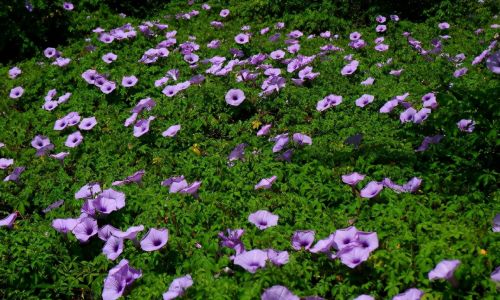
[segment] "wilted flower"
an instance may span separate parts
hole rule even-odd
[[[500,266],[498,267],[491,273],[490,277],[493,281],[498,282],[500,282]]]
[[[63,161],[65,157],[69,155],[71,153],[67,152],[62,152],[58,153],[49,155],[51,157],[56,159],[60,161]]]
[[[272,185],[277,178],[277,176],[273,176],[269,178],[265,178],[259,181],[259,183],[255,185],[255,190],[262,189],[270,189]]]
[[[453,73],[453,75],[456,79],[457,78],[462,76],[466,74],[468,70],[467,68],[462,68],[457,70]]]
[[[308,136],[304,134],[300,133],[294,133],[293,136],[293,141],[300,145],[305,145],[303,144],[312,145],[312,141],[311,137]]]
[[[168,230],[166,229],[159,229],[151,228],[148,232],[143,238],[140,243],[141,247],[142,250],[147,251],[154,251],[159,249],[166,245],[166,244],[168,240]]]
[[[261,136],[266,135],[268,134],[271,128],[272,124],[267,124],[263,126],[262,126],[257,133],[257,136]]]
[[[8,216],[2,219],[0,219],[0,227],[7,226],[5,227],[12,228],[13,226],[14,222],[17,217],[18,213],[16,212],[9,214]]]
[[[180,131],[181,127],[181,125],[177,124],[179,125],[174,125],[170,126],[167,130],[162,133],[162,136],[167,137],[173,137]]]
[[[270,227],[275,226],[276,226],[278,222],[279,216],[273,214],[265,210],[259,210],[249,215],[248,220],[250,222],[257,226],[257,228],[263,230]]]
[[[18,182],[19,180],[20,175],[25,171],[25,167],[16,167],[9,175],[5,177],[3,181],[5,182],[10,181]]]

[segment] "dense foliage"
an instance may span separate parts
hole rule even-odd
[[[492,220],[500,210],[498,186],[498,131],[500,88],[498,77],[484,62],[472,64],[474,58],[492,45],[489,55],[498,50],[498,28],[493,1],[469,5],[470,15],[444,15],[445,4],[427,12],[435,14],[418,24],[402,17],[396,22],[387,18],[385,32],[375,32],[375,17],[386,9],[383,2],[369,10],[367,25],[326,14],[316,1],[304,10],[304,1],[255,1],[228,3],[212,2],[210,10],[201,9],[201,4],[172,3],[161,7],[147,20],[169,25],[165,30],[151,25],[145,35],[138,27],[146,20],[112,13],[107,7],[90,14],[78,13],[79,4],[71,11],[57,9],[58,18],[52,19],[44,29],[57,32],[59,26],[67,26],[79,36],[64,47],[53,45],[69,63],[61,68],[39,51],[36,56],[0,68],[0,143],[0,158],[14,158],[14,164],[0,171],[6,177],[15,167],[26,166],[18,181],[0,182],[0,219],[15,211],[20,212],[12,228],[0,227],[0,299],[100,299],[107,273],[124,257],[143,274],[127,289],[125,299],[159,299],[174,279],[190,273],[194,283],[186,292],[186,299],[258,299],[268,287],[281,284],[300,297],[315,295],[329,299],[352,299],[363,293],[384,300],[415,286],[425,292],[425,299],[496,299],[499,286],[489,276],[500,263],[500,233],[492,232]],[[56,218],[78,218],[84,200],[74,198],[76,191],[89,182],[99,182],[103,189],[112,188],[127,195],[125,207],[97,220],[100,227],[108,223],[121,230],[141,224],[147,229],[168,228],[168,244],[158,251],[146,252],[127,239],[121,256],[113,261],[102,254],[103,241],[96,237],[82,244],[72,234],[62,235],[51,226]],[[225,77],[204,72],[212,65],[203,61],[220,55],[230,60],[241,50],[242,59],[283,48],[288,59],[298,56],[287,51],[287,34],[296,29],[303,30],[298,54],[317,57],[310,64],[320,75],[300,86],[292,83],[298,72],[287,72],[287,64],[267,57],[264,63],[280,69],[287,85],[277,92],[261,96],[264,67],[236,65]],[[292,248],[290,239],[296,230],[315,230],[316,241],[352,224],[362,231],[377,232],[380,245],[365,262],[352,269],[337,259]],[[230,260],[235,251],[221,246],[218,233],[229,229],[245,229],[241,239],[246,249],[276,249],[289,251],[289,262],[280,267],[269,265],[251,274]],[[387,101],[409,92],[406,103],[420,110],[424,94],[434,92],[438,105],[421,124],[400,122],[401,105],[387,115],[378,111]],[[280,159],[268,137],[255,135],[263,124],[272,124],[270,137],[285,133],[302,133],[312,138],[312,145],[289,144],[294,151],[290,161]],[[88,131],[82,131],[83,143],[71,149],[65,146],[68,135],[79,129],[53,130],[55,122],[71,112],[78,112],[83,118],[95,116],[98,125]],[[386,177],[401,185],[414,176],[423,179],[420,188],[412,193],[398,193],[388,187],[372,199],[360,197],[359,190],[372,180],[380,182]],[[150,110],[144,110],[139,118],[154,117],[146,134],[135,138],[132,126],[123,126],[137,102],[150,96],[157,104]],[[154,83],[172,69],[178,69],[180,77],[165,84],[174,85],[201,73],[206,79],[168,98]],[[444,259],[457,259],[462,262],[455,272],[457,287],[444,280],[429,281],[428,272]],[[129,23],[136,28],[137,36],[104,44],[92,30],[99,26],[107,31]],[[202,181],[197,195],[173,193],[160,184],[166,178],[183,175],[188,182]],[[156,46],[174,29],[177,43],[169,47],[169,55],[149,64],[139,62],[145,51]],[[47,136],[54,145],[52,153],[71,152],[62,162],[47,155],[37,156],[31,142],[36,135]],[[247,220],[250,214],[263,209],[279,215],[278,225],[262,231]],[[81,77],[90,68],[116,83],[116,89],[107,95]],[[191,39],[199,46],[199,63],[187,63],[178,45]],[[70,91],[70,98],[50,111],[42,108],[50,89],[56,89],[58,97]],[[225,96],[230,89],[241,89],[247,98],[239,107],[226,104]],[[343,96],[343,103],[319,112],[316,103],[331,94]],[[114,187],[110,184],[141,170],[146,170],[141,182]],[[342,182],[341,176],[355,171],[367,175],[354,189]],[[426,136],[444,135],[441,141],[424,151],[415,152]],[[349,34],[357,30],[368,45],[356,50],[350,46]],[[240,143],[247,143],[243,158],[228,162],[228,155]],[[250,26],[251,40],[243,45],[234,41],[244,25]],[[236,77],[244,68],[260,74],[255,81],[236,81]],[[270,189],[254,190],[254,186],[263,178],[278,177]],[[463,119],[472,119],[476,124],[472,133],[459,129],[456,123]],[[424,55],[410,45],[407,32],[426,49],[439,49]],[[340,71],[353,59],[360,63],[353,75],[343,76]],[[364,94],[373,95],[375,100],[361,109],[354,101]],[[181,124],[181,130],[172,139],[161,134],[173,124]],[[132,75],[138,76],[137,84],[128,88],[121,85],[122,77]],[[383,36],[388,51],[375,51],[375,38]],[[363,134],[359,146],[344,142],[355,134]],[[16,99],[8,96],[13,88],[23,86],[24,93]],[[46,213],[42,210],[61,198],[65,204]],[[14,79],[9,78],[8,71],[16,65],[23,72]],[[101,58],[111,51],[118,57],[108,64]],[[205,45],[218,38],[221,47],[212,49]],[[330,44],[343,50],[323,51],[319,48]],[[376,79],[372,85],[359,84],[370,76]],[[439,22],[450,22],[450,29],[438,29]],[[209,25],[216,19],[225,25],[219,29]],[[225,19],[218,15],[225,7],[231,11]],[[454,76],[456,70],[467,67],[464,76]],[[275,29],[276,22],[285,21],[284,29]],[[268,38],[279,31],[281,35],[274,42]],[[196,8],[198,15],[181,17]],[[263,27],[270,27],[270,33],[260,34]],[[463,63],[455,56],[464,52]],[[318,34],[329,29],[331,36]]]

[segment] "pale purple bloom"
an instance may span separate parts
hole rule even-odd
[[[390,15],[390,19],[395,22],[398,22],[400,19],[398,15]]]
[[[379,243],[378,236],[376,232],[369,232],[357,231],[357,242],[359,246],[366,250],[370,252],[372,252],[379,247]]]
[[[407,290],[403,293],[397,295],[391,300],[420,300],[424,294],[424,292],[416,288],[412,288]]]
[[[238,255],[244,252],[245,250],[243,243],[241,241],[241,236],[243,235],[244,231],[243,229],[234,229],[236,230],[227,229],[227,236],[224,235],[224,232],[220,232],[219,231],[218,236],[221,240],[221,246],[223,247],[227,247],[235,250],[236,251],[236,255]]]
[[[166,229],[159,229],[151,228],[148,232],[142,239],[140,242],[141,249],[148,252],[158,250],[164,246],[165,246],[168,240],[168,230]]]
[[[131,111],[131,112],[139,114],[143,109],[145,109],[149,111],[154,107],[156,106],[156,102],[152,99],[148,97],[148,98],[141,99]]]
[[[57,102],[58,104],[65,103],[69,98],[72,94],[68,92],[69,93],[66,93],[58,98]]]
[[[349,46],[355,49],[359,49],[364,47],[366,46],[366,42],[362,39],[357,39],[359,40],[351,41],[349,44]]]
[[[5,177],[3,181],[6,182],[11,181],[18,182],[20,175],[25,171],[25,167],[16,167],[9,175]]]
[[[162,91],[162,93],[166,95],[168,97],[172,97],[176,95],[180,90],[176,85],[172,85],[174,86],[166,86]]]
[[[58,153],[49,155],[51,157],[61,161],[65,159],[64,158],[70,154],[69,152],[62,152]]]
[[[343,67],[341,71],[341,75],[346,76],[346,75],[350,75],[354,73],[356,71],[359,64],[360,63],[356,60],[353,60],[348,64]]]
[[[72,148],[76,147],[83,141],[83,137],[80,132],[81,131],[76,131],[68,136],[65,143],[65,146]]]
[[[381,192],[383,188],[383,184],[380,183],[375,181],[370,181],[360,192],[360,196],[364,198],[372,198],[376,196]]]
[[[354,300],[375,300],[375,298],[371,296],[367,295],[363,295],[365,294],[361,295],[353,299]]]
[[[492,231],[495,232],[500,232],[500,214],[497,214],[494,218],[492,224],[493,222]]]
[[[135,182],[137,183],[141,182],[142,178],[145,173],[145,171],[144,170],[140,170],[129,176],[122,181],[116,181],[111,184],[114,186],[118,186]]]
[[[19,75],[22,73],[21,69],[17,67],[15,67],[11,68],[8,72],[9,78],[14,79]]]
[[[135,86],[138,81],[137,77],[133,75],[131,76],[124,76],[122,79],[122,86],[126,87],[130,87]]]
[[[327,238],[319,240],[313,247],[309,249],[309,252],[314,253],[329,253],[331,249],[334,245],[334,242],[335,234],[330,234]]]
[[[42,210],[42,212],[46,214],[54,209],[55,209],[62,206],[64,204],[64,200],[59,200],[55,202],[49,205],[49,206]]]
[[[110,233],[114,236],[124,239],[135,240],[137,236],[138,233],[144,230],[144,226],[143,225],[139,225],[137,226],[132,226],[128,228],[125,232],[119,230],[115,228],[114,227],[110,229]]]
[[[462,68],[457,70],[453,73],[453,75],[456,79],[457,78],[462,76],[466,74],[468,70],[467,68]]]
[[[82,119],[78,127],[82,130],[91,130],[97,123],[96,118],[94,117],[90,117]]]
[[[52,65],[56,65],[60,67],[66,66],[70,61],[72,60],[68,58],[58,57],[52,64]]]
[[[312,145],[312,141],[311,137],[308,136],[304,134],[300,133],[294,133],[293,136],[293,141],[300,145],[305,145],[303,144]]]
[[[362,35],[358,32],[352,32],[349,37],[351,41],[356,41],[360,39]]]
[[[120,209],[125,206],[125,196],[123,193],[115,191],[111,189],[105,190],[93,200],[91,204],[96,211],[106,215],[112,212]]]
[[[246,98],[243,91],[239,89],[230,89],[226,94],[225,99],[227,104],[234,106],[239,106],[245,99]]]
[[[342,180],[343,182],[352,186],[355,186],[358,182],[362,181],[365,177],[365,175],[355,172],[345,175],[342,175]]]
[[[367,250],[361,247],[357,246],[349,246],[345,248],[344,247],[339,255],[341,262],[346,265],[350,268],[354,268],[358,266],[360,264],[368,259],[369,257],[370,252]]]
[[[386,102],[380,109],[380,113],[388,113],[392,111],[397,105],[398,107],[399,102],[397,99],[393,99]]]
[[[116,86],[115,82],[111,81],[106,81],[100,86],[100,90],[105,94],[108,94],[112,92],[116,87]],[[96,81],[97,83],[97,80]]]
[[[44,50],[44,55],[48,58],[52,58],[58,55],[58,51],[54,48],[50,47]]]
[[[121,297],[125,290],[125,288],[138,278],[142,276],[142,272],[129,266],[127,259],[122,259],[119,264],[110,270],[104,282],[104,285],[102,295],[103,300],[115,300]]]
[[[423,108],[417,112],[413,117],[413,121],[415,124],[419,124],[426,120],[432,111],[428,108]]]
[[[446,22],[443,22],[438,24],[438,28],[442,30],[447,29],[448,29],[450,28],[450,24]]]
[[[489,56],[488,59],[486,61],[486,65],[488,69],[492,72],[496,74],[500,74],[500,51],[498,51]]]
[[[263,294],[261,296],[261,300],[300,300],[300,298],[299,297],[295,295],[285,287],[280,285],[276,285],[272,287],[265,290]]]
[[[41,135],[37,135],[31,142],[32,147],[33,147],[38,150],[39,149],[43,148],[51,144],[50,140],[46,137]]]
[[[263,230],[273,226],[276,226],[278,222],[279,216],[271,213],[265,210],[259,210],[249,215],[248,220],[250,222],[257,226],[257,228]]]
[[[460,131],[465,132],[471,133],[474,131],[475,127],[475,123],[473,120],[467,119],[461,119],[457,124],[458,127]]]
[[[95,82],[95,80],[98,75],[97,71],[95,70],[90,69],[85,71],[84,71],[81,76],[88,84],[94,84]]]
[[[498,267],[491,273],[490,277],[493,281],[498,282],[500,282],[500,266]]]
[[[116,60],[117,59],[117,55],[114,55],[116,54],[109,52],[111,53],[108,53],[102,56],[102,60],[106,63],[109,64]]]
[[[196,195],[197,191],[201,185],[201,181],[195,181],[186,187],[180,190],[179,193],[184,194],[189,194],[197,196]]]
[[[444,136],[442,135],[437,135],[433,136],[426,136],[419,147],[414,151],[419,152],[421,152],[427,150],[430,144],[435,144],[439,143]]]
[[[398,70],[392,70],[388,73],[391,75],[396,76],[400,76],[404,69],[400,69]]]
[[[102,33],[99,38],[100,41],[104,43],[108,44],[112,42],[113,42],[114,38],[114,36],[107,33]]]
[[[275,181],[277,178],[277,176],[273,176],[269,178],[265,178],[259,181],[259,183],[255,185],[254,189],[256,190],[261,189],[270,189],[272,185]]]
[[[276,50],[270,53],[270,57],[275,60],[279,60],[283,59],[286,53],[282,50]]]
[[[437,264],[435,268],[428,273],[428,276],[429,280],[442,279],[451,280],[455,271],[455,269],[459,266],[461,262],[458,260],[444,260]]]
[[[87,242],[93,235],[97,234],[98,229],[98,225],[96,220],[92,218],[88,217],[84,217],[83,219],[79,220],[79,222],[72,230],[73,233],[77,239],[81,242]]]
[[[235,256],[233,263],[240,266],[246,270],[251,273],[256,273],[257,269],[265,267],[266,262],[268,258],[267,253],[268,252],[258,249],[248,251],[244,252]]]
[[[377,26],[376,27],[376,32],[380,33],[385,32],[387,28],[386,25],[379,25]]]
[[[316,109],[321,112],[333,106],[336,106],[342,103],[342,96],[335,95],[331,94],[332,95],[329,95],[324,98],[317,103]]]
[[[400,114],[400,119],[401,123],[413,122],[414,118],[414,117],[417,112],[413,107],[410,107],[408,108]]]
[[[161,184],[161,185],[170,187],[169,190],[170,193],[176,193],[183,189],[187,187],[188,185],[187,181],[184,178],[184,176],[179,176],[177,177],[172,177],[163,181]]]
[[[315,234],[315,232],[311,230],[296,230],[292,237],[292,248],[296,250],[300,250],[303,248],[307,251],[311,246],[314,240]]]
[[[379,44],[383,42],[385,39],[384,37],[378,37],[374,40],[375,44]]]
[[[14,160],[12,159],[0,158],[0,169],[5,169],[12,165],[14,162]]]
[[[434,109],[437,107],[438,103],[437,103],[435,94],[431,92],[432,93],[428,93],[423,96],[422,95],[423,107],[426,107]]]
[[[379,15],[376,17],[376,21],[379,23],[385,23],[386,21],[386,17],[382,16],[383,15]]]
[[[422,181],[423,180],[417,177],[412,177],[407,183],[403,185],[403,190],[407,192],[411,192],[412,193],[417,191],[421,184]]]
[[[74,9],[74,5],[70,2],[64,2],[63,5],[63,9],[70,11]]]
[[[167,130],[162,133],[162,136],[167,137],[174,137],[180,130],[181,129],[181,125],[177,124],[178,125],[173,125],[168,128]]]
[[[123,251],[124,245],[123,239],[115,237],[116,236],[110,236],[107,240],[104,247],[103,248],[103,252],[106,256],[107,258],[111,260],[115,260]]]
[[[363,107],[370,103],[372,103],[374,100],[374,96],[372,95],[367,94],[363,94],[362,96],[355,101],[357,107]]]
[[[77,219],[67,218],[69,219],[54,219],[52,222],[52,227],[57,231],[65,234],[73,230],[79,222],[79,220]]]
[[[357,247],[358,235],[357,237],[358,231],[354,226],[349,226],[351,227],[336,230],[336,231],[333,236],[333,244],[332,244],[337,250],[341,250],[349,246],[356,245]]]
[[[386,44],[381,43],[377,45],[373,48],[376,50],[380,52],[383,52],[388,50],[389,48],[390,47]]]
[[[361,82],[361,84],[367,86],[367,85],[371,85],[373,84],[375,79],[372,77],[370,77],[365,80]]]
[[[214,49],[216,49],[220,47],[220,41],[218,40],[214,40],[210,41],[207,45],[207,48]]]
[[[12,228],[13,226],[14,222],[17,217],[18,213],[16,212],[9,214],[8,216],[2,219],[0,219],[0,227],[7,226],[5,227]]]
[[[168,290],[167,292],[163,294],[163,300],[170,300],[183,296],[186,290],[193,285],[193,281],[190,275],[185,276],[174,279],[170,285]]]
[[[188,63],[192,65],[199,61],[199,56],[194,53],[190,53],[184,56],[184,60]]]
[[[16,99],[22,96],[24,92],[24,89],[20,86],[13,88],[10,92],[9,97],[13,99]]]
[[[243,33],[239,33],[241,34],[236,35],[234,39],[237,44],[245,44],[249,42],[249,38],[250,38],[249,34]]]
[[[139,137],[143,135],[149,131],[149,126],[151,121],[155,119],[155,117],[153,116],[151,116],[147,119],[142,119],[138,121],[137,122],[134,126],[134,131],[133,133],[134,137]]]
[[[257,136],[263,136],[269,134],[270,129],[271,129],[272,124],[267,124],[263,126],[262,126],[257,133]]]
[[[275,265],[278,266],[284,265],[284,264],[288,263],[289,259],[289,255],[287,251],[277,251],[273,249],[268,249],[267,252],[268,259]]]
[[[224,9],[222,10],[221,10],[219,14],[220,16],[225,18],[226,17],[230,14],[230,13],[229,9]]]
[[[243,159],[245,151],[244,153],[244,151],[247,144],[243,143],[239,144],[231,151],[231,152],[228,157],[229,162],[237,160]]]
[[[100,183],[89,183],[78,189],[80,190],[75,193],[75,199],[85,199],[90,198],[97,194],[101,192],[101,188],[99,184]]]

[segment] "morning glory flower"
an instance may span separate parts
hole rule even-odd
[[[231,151],[231,152],[228,157],[229,162],[231,162],[237,160],[243,159],[244,155],[244,151],[247,144],[243,143],[239,144]]]
[[[424,294],[424,292],[416,288],[412,288],[407,290],[403,293],[397,295],[391,300],[420,300]]]
[[[190,275],[188,273],[188,275],[174,279],[170,285],[168,290],[167,292],[163,294],[163,300],[170,300],[183,296],[186,290],[193,285],[193,281]]]
[[[315,232],[311,230],[296,230],[292,237],[292,248],[296,250],[300,250],[303,248],[307,251],[311,246],[314,240],[315,234]]]
[[[13,159],[0,158],[0,169],[5,169],[12,165],[13,165],[14,161]]]
[[[268,249],[267,252],[268,259],[275,265],[278,266],[284,265],[284,264],[288,263],[289,259],[289,255],[287,251],[277,251],[273,249]]]
[[[329,253],[331,249],[334,245],[334,242],[335,234],[330,234],[327,238],[319,240],[313,247],[309,249],[309,252],[314,253]]]
[[[168,240],[168,230],[166,229],[159,229],[151,228],[148,232],[142,239],[140,242],[141,249],[148,252],[158,250],[164,246],[165,246]]]
[[[52,227],[58,232],[66,234],[66,233],[70,232],[78,225],[79,221],[80,220],[76,219],[69,218],[67,219],[54,219],[52,222]]]
[[[500,266],[498,267],[491,273],[490,277],[493,281],[498,282],[500,282]]]
[[[244,231],[243,229],[234,229],[236,230],[227,229],[227,236],[223,233],[225,232],[220,232],[219,231],[218,236],[221,240],[220,245],[223,247],[227,247],[235,250],[237,255],[241,254],[241,253],[245,252],[245,248],[241,240],[241,236],[243,235]]]
[[[244,252],[235,256],[233,263],[240,266],[246,270],[251,273],[256,273],[257,269],[265,267],[267,259],[268,259],[267,252],[259,249],[256,249]]]
[[[342,180],[343,182],[352,186],[355,186],[358,182],[362,181],[365,177],[365,175],[355,172],[352,173],[344,175],[342,175]]]
[[[103,248],[103,252],[106,256],[107,258],[111,260],[115,260],[123,251],[124,246],[123,239],[115,237],[116,236],[110,236],[107,240],[104,247]]]
[[[278,215],[275,215],[265,210],[259,210],[249,215],[248,220],[250,222],[257,226],[257,228],[263,230],[277,225],[279,217]]]
[[[298,145],[302,145],[306,144],[307,145],[312,145],[312,141],[311,137],[308,136],[301,133],[294,133],[293,136],[293,141],[297,143]]]
[[[366,250],[361,247],[353,246],[348,246],[340,251],[339,250],[340,254],[338,254],[342,263],[346,265],[350,268],[354,268],[369,258],[369,251]]]
[[[275,181],[277,178],[277,176],[273,176],[269,178],[265,178],[259,181],[259,183],[255,185],[254,189],[256,190],[261,189],[270,189],[272,185]]]
[[[342,103],[342,96],[334,95],[332,94],[327,96],[318,102],[316,107],[317,111],[323,111],[333,106],[336,106]]]
[[[74,5],[70,2],[64,2],[63,5],[63,9],[70,11],[74,9]]]
[[[263,136],[268,134],[272,126],[272,124],[265,124],[267,125],[263,125],[259,130],[256,135],[259,136]]]
[[[500,51],[498,51],[494,53],[487,58],[486,63],[487,68],[492,72],[496,74],[500,74]]]
[[[261,300],[300,300],[300,297],[299,297],[295,295],[285,287],[280,285],[276,285],[272,287],[265,290],[263,294],[261,296]]]
[[[143,135],[149,131],[149,126],[151,121],[155,119],[155,117],[153,116],[151,116],[147,119],[142,119],[138,121],[137,122],[134,126],[134,130],[133,133],[134,137],[139,137]]]
[[[122,259],[119,264],[110,270],[104,282],[104,285],[102,295],[103,300],[115,300],[121,297],[124,292],[126,287],[130,285],[138,278],[142,277],[142,272],[129,266],[128,260]]]
[[[442,30],[447,29],[448,29],[450,28],[450,24],[446,22],[443,22],[438,24],[438,28]]]
[[[356,71],[359,64],[360,63],[356,60],[352,60],[351,62],[343,67],[341,71],[341,75],[345,76],[353,74]]]
[[[495,232],[500,232],[500,214],[498,214],[494,217],[493,222],[492,231]]]
[[[132,226],[130,227],[125,231],[124,232],[114,228],[112,228],[116,230],[111,230],[111,234],[116,237],[121,238],[125,240],[135,240],[137,236],[138,233],[144,230],[144,226],[143,225],[139,225],[137,226]]]
[[[461,119],[457,124],[458,127],[460,131],[464,132],[471,133],[474,131],[475,127],[475,123],[473,120],[467,119]]]
[[[224,17],[224,18],[228,16],[230,13],[229,9],[224,9],[222,10],[221,10],[219,15],[222,17]]]
[[[401,123],[413,122],[414,118],[414,117],[417,112],[413,107],[410,107],[408,108],[400,114],[400,119]]]
[[[348,246],[350,246],[354,244],[352,243],[357,243],[358,239],[358,230],[353,226],[350,227],[336,230],[333,237],[333,244],[336,249],[341,250]]]
[[[372,77],[370,77],[365,80],[361,82],[361,84],[366,86],[371,85],[373,84],[375,79]]]
[[[41,211],[46,214],[47,213],[63,205],[64,204],[64,200],[59,200],[51,204],[46,208]]]
[[[249,42],[249,38],[250,38],[249,34],[241,33],[237,35],[236,35],[234,39],[237,44],[245,44]]]
[[[363,107],[370,103],[372,103],[374,100],[374,96],[372,95],[367,94],[363,94],[362,96],[355,101],[357,107]]]
[[[86,199],[91,198],[101,192],[101,188],[99,183],[89,183],[78,189],[80,190],[75,193],[75,199]]]
[[[21,69],[17,67],[15,67],[11,68],[8,72],[9,78],[14,79],[22,73]]]
[[[24,92],[24,89],[20,86],[13,88],[10,92],[9,97],[13,99],[16,99],[22,96]]]
[[[467,68],[459,68],[461,69],[457,69],[453,74],[454,77],[457,78],[462,76],[466,74],[468,70]]]
[[[90,217],[85,217],[78,221],[80,222],[72,229],[73,233],[78,240],[82,243],[87,242],[93,235],[97,234],[98,229],[98,225],[96,220]]]
[[[276,50],[270,53],[270,57],[274,60],[280,60],[284,58],[286,53],[282,50]]]
[[[428,273],[428,276],[429,280],[441,279],[445,279],[451,282],[455,280],[454,275],[455,269],[462,263],[458,260],[444,260],[437,264],[435,268]]]
[[[10,214],[9,215],[2,219],[0,219],[0,227],[6,226],[8,228],[12,228],[15,220],[17,217],[18,213],[16,212]]]
[[[379,243],[378,236],[376,232],[368,232],[358,231],[357,234],[357,242],[360,246],[361,247],[371,253],[379,247]]]
[[[112,92],[116,87],[116,86],[115,82],[111,81],[106,81],[100,86],[100,90],[105,94],[108,94]],[[97,80],[96,81],[97,83]]]
[[[116,181],[111,184],[114,186],[118,186],[133,183],[133,182],[140,183],[145,172],[144,170],[140,170],[129,176],[123,180],[121,181]]]
[[[78,129],[89,131],[87,130],[91,130],[97,123],[96,118],[94,117],[90,117],[82,119],[78,127],[80,128]]]
[[[56,56],[58,55],[58,51],[55,48],[49,47],[44,50],[44,54],[47,58],[51,58]]]
[[[9,175],[5,177],[3,181],[6,182],[11,181],[18,182],[21,174],[25,171],[25,167],[16,167]]]
[[[350,33],[349,37],[351,41],[356,41],[360,39],[362,35],[358,32],[354,32]]]
[[[77,147],[83,141],[83,137],[80,132],[81,131],[76,131],[68,136],[65,143],[65,146],[72,148]]]
[[[382,113],[388,113],[392,111],[397,105],[398,107],[399,101],[396,99],[395,99],[387,101],[380,109],[379,112]]]
[[[372,198],[376,196],[381,192],[383,188],[383,184],[380,183],[375,181],[370,181],[360,192],[360,196],[363,198]]]
[[[181,129],[181,125],[177,124],[178,125],[173,125],[168,128],[167,130],[162,133],[162,136],[167,137],[174,137],[180,130]]]
[[[121,81],[122,86],[127,87],[131,87],[135,86],[138,81],[137,77],[133,75],[129,76],[124,76],[122,79],[122,83]]]
[[[243,91],[239,89],[230,89],[227,93],[225,97],[226,103],[233,106],[239,106],[245,99],[246,98]]]

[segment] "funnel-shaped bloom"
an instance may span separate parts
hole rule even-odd
[[[257,226],[257,228],[263,230],[270,227],[275,226],[277,225],[279,217],[278,215],[275,215],[265,210],[259,210],[249,215],[248,220],[250,222]]]
[[[240,254],[235,256],[234,260],[234,264],[238,265],[246,270],[251,273],[256,273],[257,269],[265,267],[266,262],[268,258],[267,252],[259,249],[254,249]]]
[[[435,268],[428,273],[428,276],[429,280],[442,279],[444,279],[448,280],[452,279],[455,269],[459,266],[461,262],[458,260],[444,260],[437,264]]]
[[[261,296],[261,300],[300,300],[300,297],[299,297],[295,295],[285,287],[280,285],[276,285],[266,290],[265,290],[263,294]]]
[[[239,89],[230,89],[227,93],[225,97],[226,103],[227,103],[232,106],[239,106],[245,99],[246,98],[243,91]]]
[[[254,186],[255,190],[262,189],[270,189],[272,185],[275,181],[277,178],[277,176],[273,176],[269,178],[265,178],[260,181],[259,182],[259,183]]]
[[[310,248],[314,240],[315,234],[315,232],[311,230],[296,230],[292,237],[292,247],[296,250],[300,250],[303,248],[306,250]]]
[[[372,198],[376,196],[381,192],[383,188],[383,184],[375,181],[370,181],[360,192],[360,196],[364,198]]]
[[[355,172],[352,173],[344,175],[342,175],[342,180],[343,182],[352,186],[355,186],[358,182],[362,181],[365,177],[365,175]]]
[[[178,278],[174,279],[170,285],[168,290],[167,292],[163,294],[163,300],[170,300],[174,299],[183,295],[187,289],[193,285],[193,281],[190,275],[188,273],[188,275]]]
[[[12,228],[14,223],[14,222],[17,217],[17,212],[15,212],[8,215],[8,216],[2,219],[0,219],[0,227],[7,226],[5,227]]]
[[[98,229],[98,225],[96,220],[92,218],[88,217],[84,217],[86,218],[81,219],[78,224],[74,227],[72,231],[76,238],[81,242],[87,242],[93,235],[97,234]]]
[[[151,228],[148,232],[142,239],[140,242],[141,249],[148,252],[158,250],[164,246],[165,246],[168,240],[168,230],[166,229],[159,229]]]

